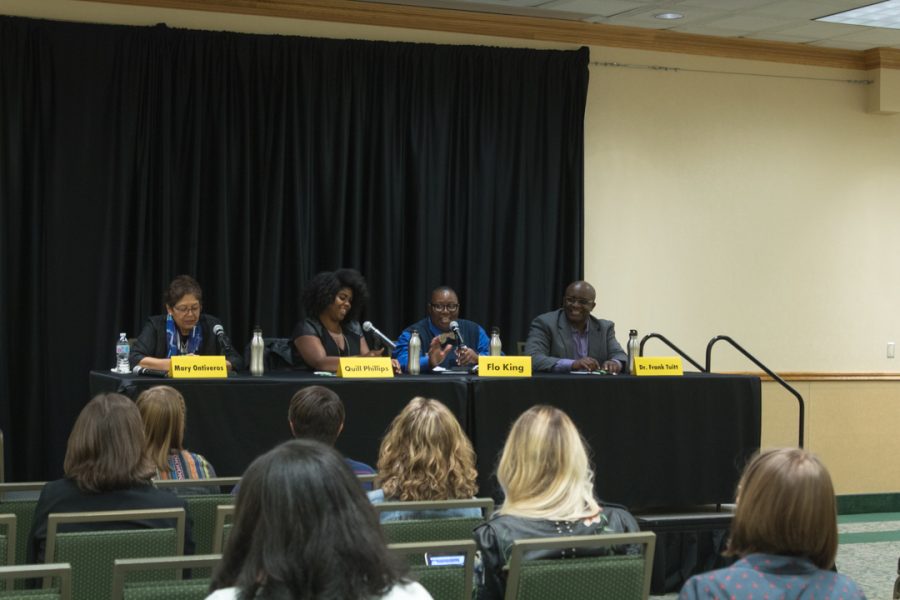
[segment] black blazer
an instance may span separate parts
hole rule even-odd
[[[525,347],[525,354],[532,356],[534,371],[551,371],[556,363],[563,358],[573,359],[575,350],[570,325],[563,309],[558,309],[538,316],[531,323]],[[614,359],[619,360],[623,366],[623,372],[627,371],[627,355],[616,339],[613,321],[605,320],[589,316],[588,354],[602,364],[605,360]]]
[[[131,348],[129,359],[132,368],[136,365],[145,357],[166,358],[168,350],[167,346],[166,327],[167,314],[148,317],[144,327]],[[198,324],[201,328],[202,336],[202,343],[197,354],[207,356],[224,355],[235,370],[242,370],[244,366],[241,356],[232,348],[230,352],[223,352],[213,331],[214,325],[221,325],[221,321],[212,315],[201,313]]]

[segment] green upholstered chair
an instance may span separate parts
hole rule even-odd
[[[17,523],[17,518],[15,514],[0,514],[0,565],[11,565],[15,564],[16,554]]]
[[[212,552],[221,554],[223,550],[231,529],[231,522],[234,516],[235,506],[233,505],[218,505],[216,512],[215,525],[212,546]]]
[[[210,579],[206,577],[181,578],[185,569],[200,570],[206,572],[211,571],[221,560],[221,554],[203,555],[146,558],[132,559],[118,559],[114,561],[113,569],[112,600],[203,600],[208,594]],[[134,583],[129,582],[129,574],[137,574],[146,579],[148,573],[155,571],[170,577],[166,580],[149,583],[145,581]],[[176,577],[170,576],[176,572]]]
[[[420,582],[435,600],[472,600],[474,565],[476,545],[472,539],[466,540],[433,542],[390,544],[388,549],[405,557],[410,565],[410,576]],[[465,556],[463,565],[451,565],[429,566],[424,558],[426,554],[433,556],[461,555]]]
[[[568,600],[646,600],[649,595],[653,559],[656,537],[652,532],[632,533],[519,540],[513,543],[510,558],[505,600],[542,600],[548,598],[564,598]],[[638,555],[615,555],[579,558],[536,559],[525,559],[525,553],[538,550],[557,549],[596,548],[622,545],[642,545],[642,552]]]
[[[399,511],[430,511],[469,508],[481,508],[481,517],[460,518],[456,517],[402,520],[382,523],[382,528],[389,543],[406,543],[471,539],[473,529],[487,518],[493,510],[493,500],[489,498],[439,501],[405,502],[388,502],[373,504],[377,513]]]
[[[65,563],[52,563],[50,564],[5,566],[0,567],[0,599],[7,600],[72,600],[72,578],[70,565]],[[29,579],[43,579],[49,582],[49,586],[43,589],[22,589],[24,582]],[[19,585],[8,585],[11,583]]]
[[[188,515],[191,519],[196,554],[207,554],[212,553],[213,540],[215,529],[216,510],[219,505],[233,505],[235,501],[235,496],[228,494],[211,494],[209,495],[181,496],[181,499],[185,501]]]
[[[155,487],[162,489],[170,489],[176,491],[183,488],[210,488],[208,493],[215,494],[223,493],[223,487],[229,491],[240,481],[240,477],[219,477],[203,479],[184,479],[178,480],[174,479],[158,480],[154,480]]]
[[[67,562],[72,565],[74,597],[79,600],[110,597],[113,561],[118,558],[133,558],[183,555],[186,512],[180,508],[162,509],[110,511],[71,513],[51,513],[48,518],[48,529],[45,554],[47,562]],[[59,532],[64,525],[91,523],[111,523],[138,520],[175,520],[176,528],[116,529],[76,532]],[[163,574],[160,579],[172,578]]]
[[[28,538],[30,533],[39,494],[46,482],[8,483],[0,484],[0,514],[16,514],[15,564],[25,564]]]

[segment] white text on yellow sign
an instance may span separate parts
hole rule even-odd
[[[496,377],[532,377],[532,356],[479,356],[478,369],[479,376]]]
[[[341,357],[339,360],[339,367],[337,373],[338,377],[349,378],[391,378],[394,374],[392,364],[390,358],[384,357]]]
[[[635,357],[635,371],[634,375],[641,376],[679,376],[683,375],[683,365],[680,357]]]
[[[187,355],[183,356],[173,356],[170,360],[170,368],[169,375],[173,378],[223,378],[227,377],[227,368],[226,361],[224,356],[202,356]]]

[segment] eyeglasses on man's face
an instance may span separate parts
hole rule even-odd
[[[434,311],[439,312],[453,312],[459,309],[459,304],[455,303],[451,304],[438,304],[432,303],[431,306]]]
[[[199,314],[201,308],[201,304],[197,304],[189,305],[177,305],[173,307],[173,310],[180,315],[185,315],[191,313],[195,314]]]
[[[594,304],[594,300],[590,299],[576,297],[570,296],[565,296],[564,301],[569,305],[576,305],[584,307],[590,306]]]

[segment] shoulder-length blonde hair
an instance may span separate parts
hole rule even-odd
[[[472,498],[477,491],[475,461],[475,455],[472,445],[454,416],[446,406],[437,400],[415,396],[393,420],[380,446],[376,484],[382,488],[386,499],[408,501],[459,499]]]
[[[147,454],[154,463],[157,469],[168,470],[168,457],[172,449],[179,451],[183,450],[183,443],[186,407],[183,396],[173,387],[162,385],[152,387],[142,392],[138,397],[136,402],[143,424],[146,441],[146,448]]]
[[[736,507],[726,554],[742,556],[756,552],[807,557],[821,569],[830,569],[834,563],[838,544],[836,503],[832,481],[826,467],[812,454],[797,447],[762,451],[751,460],[745,469],[738,486]]]
[[[64,464],[65,475],[74,481],[81,490],[91,492],[100,492],[126,488],[149,482],[155,471],[144,449],[144,436],[140,415],[133,401],[119,393],[98,394],[82,409],[69,436]]]
[[[537,405],[524,412],[513,424],[505,444],[497,470],[498,480],[505,494],[505,500],[498,512],[509,515],[559,520],[574,520],[595,515],[601,510],[594,493],[594,474],[589,461],[586,444],[573,422],[564,412],[552,406]]]

